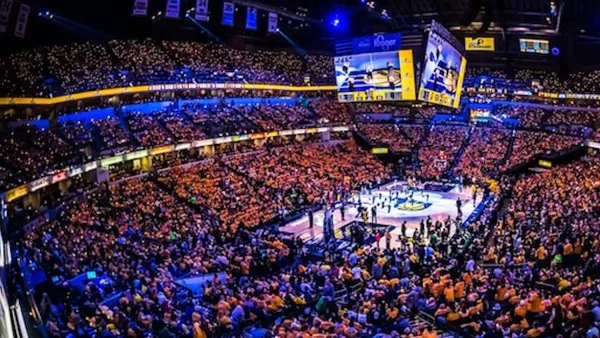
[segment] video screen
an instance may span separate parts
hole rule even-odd
[[[432,103],[454,108],[458,108],[459,106],[466,67],[466,60],[461,53],[433,28],[429,34],[426,49],[422,70],[422,74],[419,92],[419,99],[426,102]]]
[[[549,54],[550,50],[549,45],[549,41],[545,40],[531,39],[522,38],[519,39],[520,45],[520,51],[524,53],[545,54]]]
[[[343,102],[370,101],[387,101],[416,100],[416,95],[412,49],[386,52],[368,53],[335,57],[336,82],[338,91],[338,101]]]
[[[484,123],[489,121],[491,115],[491,111],[489,109],[481,108],[474,108],[470,109],[470,119],[471,121],[480,122],[484,122]]]

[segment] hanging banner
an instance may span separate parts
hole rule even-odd
[[[268,28],[268,32],[273,33],[279,32],[278,31],[278,17],[276,13],[269,12]]]
[[[134,0],[134,3],[132,13],[133,16],[146,16],[148,12],[148,0]]]
[[[210,0],[197,0],[196,2],[195,19],[199,21],[209,21],[208,10],[208,1]]]
[[[167,0],[166,17],[169,18],[179,18],[180,8],[180,0]]]
[[[0,4],[0,32],[2,33],[6,32],[6,27],[7,29],[10,14],[13,2],[13,0],[3,0]]]
[[[234,15],[235,7],[233,3],[228,2],[224,2],[223,9],[222,24],[228,26],[234,26]]]
[[[30,6],[21,3],[20,10],[15,27],[14,35],[21,38],[24,38],[30,12]]]
[[[255,8],[249,7],[247,9],[246,30],[247,29],[257,30],[257,11]]]

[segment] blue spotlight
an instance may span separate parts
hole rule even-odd
[[[332,34],[338,35],[347,33],[349,29],[350,18],[348,12],[347,12],[340,8],[333,11],[328,15],[326,16],[324,21],[325,25]]]

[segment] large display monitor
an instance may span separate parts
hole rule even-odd
[[[415,100],[416,96],[413,56],[412,50],[394,50],[382,52],[355,54],[335,57],[335,68],[339,102],[374,101],[392,101]]]
[[[466,61],[464,47],[441,25],[433,21],[431,27],[426,46],[419,91],[419,100],[458,109],[459,105],[466,68]]]
[[[527,38],[519,38],[520,47],[520,51],[524,53],[545,54],[550,54],[550,45],[548,40],[533,39]]]

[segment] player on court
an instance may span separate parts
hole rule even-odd
[[[349,90],[350,92],[354,92],[355,91],[354,84],[355,81],[354,78],[349,78],[348,80]]]
[[[349,70],[350,63],[347,61],[343,63],[342,68],[343,72],[347,74],[348,74]]]
[[[369,64],[366,68],[367,82],[372,81],[373,81],[373,68],[371,64]]]
[[[387,62],[388,76],[390,75],[393,75],[394,71],[394,63],[392,61],[389,61]]]
[[[395,88],[395,78],[393,74],[391,74],[387,76],[389,84],[389,86],[393,91]]]

